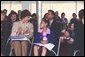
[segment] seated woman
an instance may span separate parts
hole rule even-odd
[[[33,35],[33,25],[29,22],[31,14],[28,10],[23,10],[21,13],[21,20],[18,22],[14,22],[13,25],[12,29],[11,38],[12,42],[11,45],[13,48],[15,55],[16,56],[27,56],[27,52],[29,43],[28,39],[32,37]]]
[[[48,21],[44,19],[42,19],[40,26],[40,30],[39,28],[38,33],[35,38],[34,42],[36,43],[40,43],[44,45],[45,44],[50,43],[54,43],[54,38],[52,36],[50,29],[48,27]],[[35,44],[34,47],[34,56],[39,56],[38,50],[39,52],[40,45]],[[42,47],[42,51],[41,56],[46,56],[47,49],[43,46]]]
[[[62,33],[62,34],[61,38],[60,36],[61,40],[60,52],[60,56],[70,56],[71,55],[70,52],[71,45],[74,41],[74,39],[72,38],[69,30],[65,30],[65,28]]]

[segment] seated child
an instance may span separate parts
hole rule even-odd
[[[40,28],[38,31],[38,34],[36,36],[34,40],[35,43],[43,43],[41,44],[53,43],[54,42],[54,38],[52,36],[50,29],[48,27],[48,21],[44,19],[41,21]],[[34,47],[34,56],[39,56],[38,51],[40,47],[40,46],[35,44]],[[47,49],[46,48],[42,46],[42,51],[41,56],[46,56]]]
[[[61,38],[61,42],[60,51],[60,56],[70,56],[70,51],[71,45],[74,41],[75,40],[71,37],[70,32],[69,30],[65,30],[64,29],[63,34],[60,38]]]

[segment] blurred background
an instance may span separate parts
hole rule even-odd
[[[76,13],[78,16],[78,13],[80,9],[84,9],[84,1],[40,1],[41,5],[40,9],[41,7],[41,17],[43,17],[46,12],[50,9],[56,11],[60,12],[59,13],[59,16],[61,16],[61,13],[64,12],[65,13],[68,20],[69,22],[72,17],[72,13]],[[8,10],[7,14],[9,14],[11,10],[13,10],[17,12],[19,11],[17,10],[22,10],[27,9],[32,13],[36,13],[37,12],[37,8],[40,8],[38,7],[37,7],[37,3],[38,5],[37,1],[1,1],[1,10],[6,9]]]

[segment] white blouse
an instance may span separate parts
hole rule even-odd
[[[25,39],[26,38],[31,38],[33,35],[33,26],[30,22],[26,23],[22,23],[22,21],[17,21],[19,22],[14,22],[13,25],[12,29],[11,36],[16,36],[16,32],[20,29],[23,29],[24,31],[24,29],[29,31],[30,32],[25,35],[24,33],[24,36],[27,36],[23,38]]]

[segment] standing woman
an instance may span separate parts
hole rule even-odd
[[[11,36],[15,36],[15,37],[10,38],[12,39],[11,47],[12,45],[15,55],[16,56],[27,56],[27,52],[29,43],[28,39],[32,37],[33,35],[33,25],[29,22],[31,14],[28,10],[23,10],[21,13],[21,20],[18,22],[16,22],[13,24]],[[15,39],[16,36],[18,36],[19,38],[20,39]],[[21,35],[23,35],[23,38],[19,37]]]

